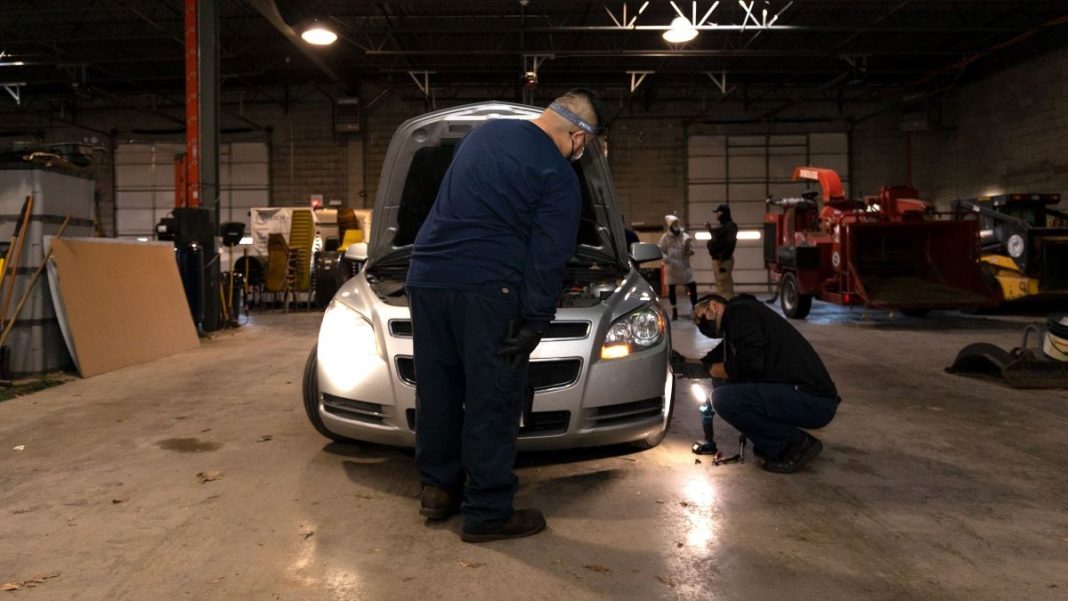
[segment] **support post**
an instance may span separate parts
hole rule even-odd
[[[218,13],[217,0],[184,0],[184,36],[186,57],[186,124],[187,128],[186,177],[186,201],[189,208],[201,208],[206,214],[207,226],[201,230],[194,241],[202,247],[204,260],[204,331],[214,331],[221,327],[219,316],[220,306],[219,300],[220,280],[215,240],[219,219],[219,200],[218,149],[219,145],[218,45]]]

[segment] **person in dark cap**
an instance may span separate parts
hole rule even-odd
[[[712,410],[751,440],[765,470],[777,473],[795,473],[822,451],[822,442],[801,428],[812,429],[825,427],[835,416],[840,400],[836,387],[820,357],[804,337],[785,319],[750,294],[741,294],[729,300],[717,295],[707,295],[695,306],[694,319],[699,331],[707,337],[723,341],[700,362],[690,376],[710,377],[716,382],[712,395]],[[702,453],[704,446],[715,449],[714,441],[706,440],[710,445],[695,444],[694,453]]]
[[[708,242],[707,247],[713,262],[713,268],[717,293],[728,300],[734,297],[734,285],[732,274],[734,263],[733,255],[737,243],[738,227],[731,217],[731,211],[728,204],[720,204],[715,210],[719,226],[714,229],[710,222],[706,222],[706,227],[711,237]]]

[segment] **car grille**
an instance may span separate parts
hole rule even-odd
[[[579,339],[586,338],[589,334],[591,323],[587,321],[555,321],[550,323],[543,335],[543,340],[564,339]],[[412,321],[396,319],[389,321],[389,331],[393,337],[412,337]]]
[[[529,379],[536,392],[568,386],[576,382],[581,370],[581,359],[562,359],[560,360],[532,361],[529,366]],[[401,380],[410,385],[416,385],[414,362],[411,356],[396,356],[396,363],[397,373]]]
[[[622,404],[598,407],[591,410],[590,417],[593,427],[604,427],[640,421],[660,416],[663,408],[663,401],[661,397]]]
[[[587,321],[552,321],[545,331],[542,340],[586,338],[588,336],[591,324]]]
[[[389,329],[392,336],[397,337],[412,337],[412,324],[410,320],[389,320]]]
[[[324,393],[322,397],[324,410],[328,413],[356,421],[374,424],[382,424],[384,420],[383,405],[348,399]]]
[[[551,411],[547,412],[533,412],[518,433],[521,438],[525,436],[541,436],[562,434],[566,432],[570,421],[570,411]],[[415,432],[415,409],[407,409],[406,414],[408,426],[411,431]]]

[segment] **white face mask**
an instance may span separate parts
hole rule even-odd
[[[572,139],[572,149],[570,154],[568,157],[568,161],[574,162],[580,160],[584,154],[585,148],[585,144],[581,147],[577,154],[575,154],[575,144],[573,136]]]

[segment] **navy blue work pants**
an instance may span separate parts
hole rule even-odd
[[[712,396],[714,412],[753,442],[755,453],[769,460],[778,457],[787,447],[801,439],[802,433],[798,428],[814,429],[824,427],[833,419],[839,402],[837,397],[820,396],[805,392],[790,384],[780,383],[737,383],[715,386]]]
[[[409,287],[408,295],[413,325],[414,358],[416,378],[416,462],[423,483],[433,485],[457,494],[463,491],[463,529],[476,530],[495,525],[511,516],[518,482],[513,472],[527,367],[526,362],[519,368],[510,367],[498,353],[518,312],[518,289],[498,285],[479,290],[467,290]]]

